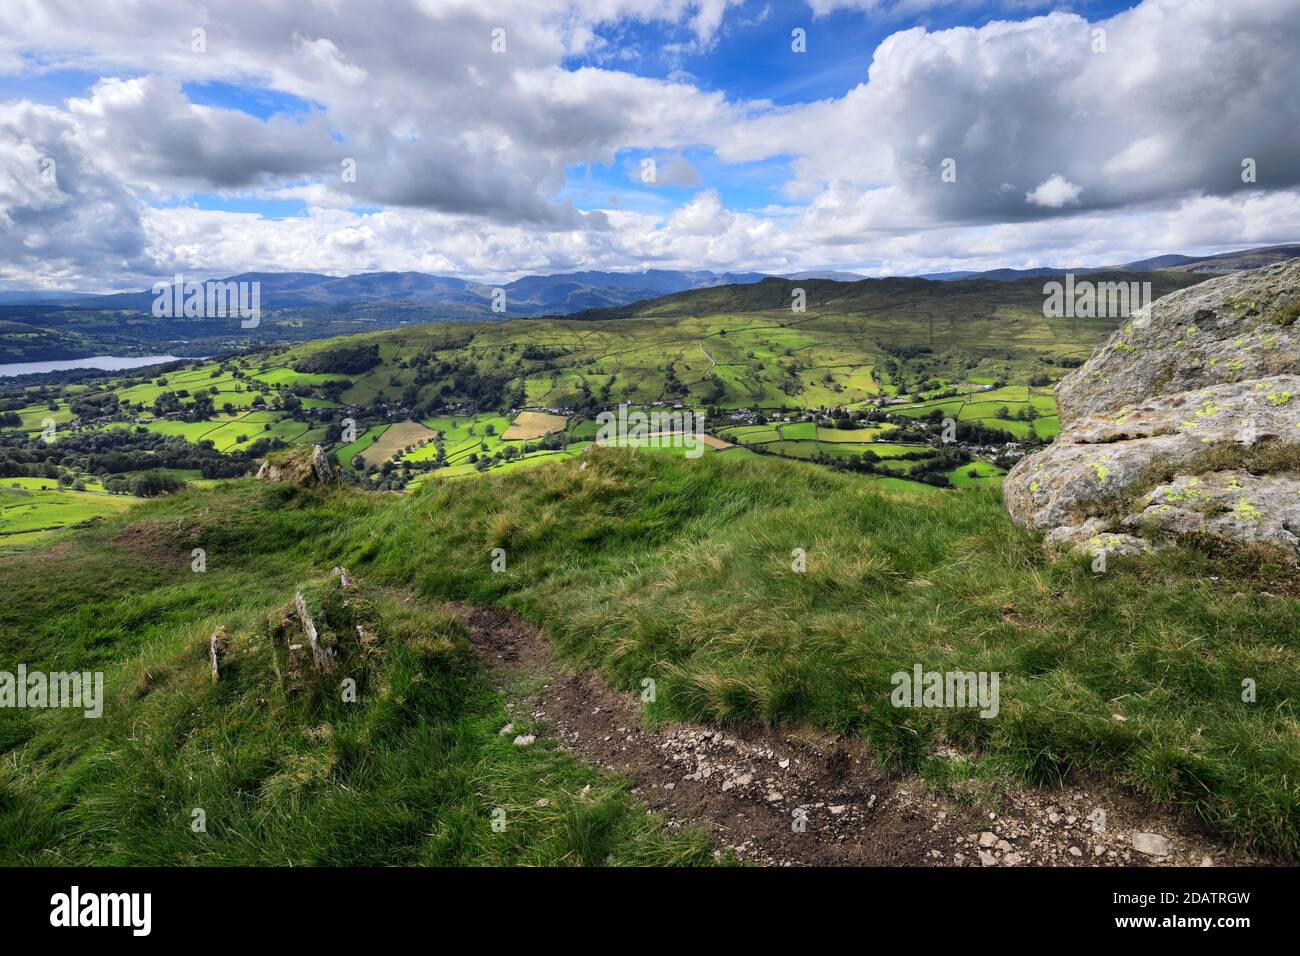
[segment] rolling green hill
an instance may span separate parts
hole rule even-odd
[[[579,317],[423,325],[383,330],[98,377],[83,373],[45,385],[0,385],[0,408],[13,432],[0,429],[0,480],[5,476],[103,480],[166,468],[205,480],[245,473],[266,450],[287,444],[322,443],[351,479],[379,489],[412,488],[431,478],[461,478],[496,469],[517,469],[580,453],[596,437],[595,414],[615,405],[674,407],[705,414],[707,431],[741,448],[708,453],[777,455],[867,473],[893,487],[995,485],[1020,445],[1050,441],[1058,429],[1050,385],[1083,360],[1117,321],[1044,317],[1042,282],[768,279],[757,283],[704,288]],[[535,440],[503,440],[514,408],[551,408],[568,417],[564,431]],[[1147,276],[1156,295],[1199,280],[1194,275],[1158,273]],[[955,450],[940,447],[941,422],[948,418],[962,425]],[[436,431],[434,441],[404,441],[400,435],[425,436]],[[53,421],[57,446],[40,437]],[[792,309],[797,289],[804,296],[805,311]]]
[[[16,542],[0,563],[0,653],[6,660],[104,669],[109,717],[101,722],[30,711],[0,715],[0,850],[9,862],[109,860],[126,863],[491,863],[714,862],[713,849],[699,833],[667,830],[646,813],[626,784],[553,749],[514,747],[500,732],[511,718],[448,604],[512,610],[542,628],[563,660],[631,690],[649,675],[662,689],[648,716],[716,725],[798,723],[863,742],[883,768],[920,775],[940,792],[983,801],[1002,788],[1094,778],[1199,819],[1246,850],[1295,859],[1300,753],[1292,703],[1300,689],[1294,568],[1267,550],[1174,548],[1093,571],[1084,559],[1051,559],[1008,519],[995,492],[1008,459],[1056,434],[1051,383],[1081,361],[1111,322],[1044,319],[1027,285],[987,283],[855,283],[857,299],[820,300],[811,280],[670,296],[627,314],[398,329],[120,374],[0,388],[0,488]],[[332,566],[345,564],[367,587],[341,632],[361,621],[362,704],[341,705],[325,682],[302,684],[276,655],[295,592],[326,593]],[[599,409],[618,403],[701,410],[717,445],[695,461],[647,447],[593,449]],[[889,674],[919,662],[929,669],[999,671],[1004,695],[1000,720],[889,706]],[[345,486],[312,490],[242,479],[270,449],[318,441],[340,461]],[[526,440],[502,437],[519,408],[551,409],[562,427]],[[216,628],[228,629],[232,676],[214,684],[203,655]],[[495,839],[487,821],[502,806],[521,821],[506,840]],[[195,806],[210,814],[212,840],[194,841],[186,824]],[[1241,705],[1241,675],[1250,675],[1269,707]],[[795,287],[808,291],[806,313],[779,306]],[[938,437],[945,418],[960,436],[950,445]],[[193,573],[192,549],[205,550],[206,572]]]

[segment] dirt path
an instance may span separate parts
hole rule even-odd
[[[741,859],[768,865],[901,865],[978,866],[1057,865],[1152,866],[1231,865],[1259,862],[1217,844],[1179,820],[1102,786],[1082,786],[1053,790],[1000,791],[995,811],[929,795],[918,777],[891,777],[880,771],[860,744],[803,728],[712,728],[681,724],[645,726],[636,696],[613,690],[590,673],[569,674],[552,661],[547,643],[538,628],[508,612],[448,605],[467,626],[478,654],[493,669],[521,722],[539,723],[562,747],[586,761],[632,778],[635,796],[674,826],[696,825],[712,835],[719,851],[728,847]],[[1155,839],[1138,838],[1152,853],[1135,848],[1134,834],[1154,834]],[[517,696],[522,680],[542,690]]]

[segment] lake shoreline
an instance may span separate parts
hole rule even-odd
[[[174,355],[150,355],[146,356],[94,356],[82,358],[0,364],[0,379],[78,370],[105,371],[124,371],[181,361],[198,360]]]

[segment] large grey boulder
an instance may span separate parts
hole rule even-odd
[[[1202,534],[1273,544],[1300,552],[1300,325],[1300,260],[1219,278],[1170,294],[1135,312],[1085,364],[1060,382],[1056,390],[1062,432],[1051,446],[1018,462],[1003,483],[1004,501],[1013,518],[1024,526],[1045,531],[1050,545],[1092,548],[1120,543],[1125,551],[1163,536]]]

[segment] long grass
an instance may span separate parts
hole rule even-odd
[[[1300,688],[1300,613],[1294,565],[1268,553],[1178,548],[1093,571],[1087,559],[1048,559],[1036,538],[1013,527],[994,493],[976,491],[911,497],[882,494],[864,482],[791,463],[706,457],[692,463],[610,450],[530,474],[472,485],[430,486],[412,500],[335,534],[336,551],[429,598],[447,597],[513,608],[542,624],[562,654],[630,690],[657,681],[657,716],[711,721],[803,721],[867,738],[885,763],[918,769],[940,748],[954,746],[1013,779],[1051,784],[1083,771],[1195,813],[1229,840],[1292,857],[1300,855],[1300,732],[1295,707]],[[987,720],[970,710],[897,708],[890,703],[891,675],[919,664],[927,671],[998,671],[1001,713]],[[491,548],[506,552],[506,571],[491,571]],[[806,555],[804,572],[792,570],[796,548]]]
[[[1300,610],[1293,567],[1269,554],[1178,547],[1093,572],[1086,560],[1049,559],[1033,537],[1014,528],[992,492],[886,495],[861,480],[790,462],[714,455],[695,460],[609,449],[531,471],[466,482],[430,483],[412,496],[270,489],[247,482],[149,504],[128,520],[86,534],[62,554],[33,555],[0,569],[2,652],[27,661],[99,661],[112,668],[118,715],[95,723],[42,714],[14,730],[0,781],[0,843],[28,861],[53,853],[89,858],[109,847],[135,860],[474,862],[592,861],[614,859],[701,861],[705,851],[639,829],[621,791],[607,790],[609,804],[577,804],[571,786],[544,811],[532,806],[555,781],[595,779],[570,763],[562,773],[526,762],[563,760],[542,750],[521,754],[494,737],[506,715],[463,654],[445,657],[446,673],[415,698],[416,726],[382,724],[383,707],[338,714],[331,745],[301,743],[315,716],[221,699],[202,679],[201,644],[216,623],[265,615],[300,578],[343,562],[369,585],[413,598],[388,610],[422,619],[454,647],[464,647],[456,625],[430,609],[445,598],[511,608],[542,625],[561,656],[631,690],[656,681],[652,716],[723,723],[800,721],[867,738],[882,762],[933,773],[934,753],[951,746],[971,756],[980,774],[1050,785],[1080,771],[1194,813],[1229,840],[1291,858],[1300,856],[1300,735],[1294,707],[1300,685]],[[890,676],[920,663],[925,670],[998,671],[1001,711],[989,720],[971,710],[895,708]],[[213,800],[247,838],[201,854],[189,834],[186,804]],[[487,841],[476,822],[502,800],[537,826]],[[173,825],[155,856],[126,849]],[[208,548],[208,575],[189,572],[190,549]],[[397,656],[392,680],[418,666]],[[309,782],[267,792],[268,779]],[[1254,682],[1255,702],[1243,700],[1243,681]],[[492,570],[497,548],[504,550],[505,570]],[[131,704],[126,687],[151,688]]]
[[[0,669],[102,669],[108,673],[103,717],[88,720],[78,711],[0,710],[0,862],[5,864],[184,865],[571,865],[712,863],[711,849],[699,833],[669,834],[629,798],[627,782],[584,766],[541,740],[524,748],[498,732],[511,720],[522,734],[537,729],[510,713],[469,649],[463,624],[439,610],[370,587],[381,647],[350,703],[333,677],[289,687],[278,677],[269,631],[283,616],[299,579],[330,570],[313,562],[305,544],[327,514],[365,513],[377,498],[283,500],[279,493],[247,487],[192,493],[144,509],[124,536],[117,525],[92,533],[66,548],[9,562],[0,571],[9,599],[0,613]],[[220,682],[212,682],[206,658],[208,636],[218,624],[228,627],[231,648]],[[191,547],[206,547],[207,572],[191,571]]]

